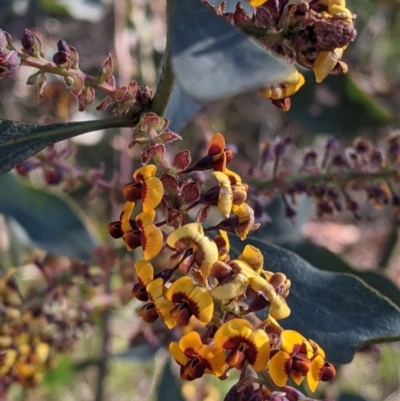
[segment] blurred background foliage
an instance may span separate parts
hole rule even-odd
[[[379,145],[391,131],[400,128],[400,41],[400,2],[396,0],[348,0],[348,8],[356,14],[357,40],[347,49],[344,60],[350,65],[348,75],[330,77],[317,86],[311,74],[306,74],[306,85],[293,98],[291,111],[284,113],[253,93],[201,107],[188,99],[177,89],[168,112],[172,128],[183,136],[183,142],[173,146],[192,150],[192,159],[204,154],[209,139],[214,132],[223,132],[229,144],[237,153],[234,163],[237,171],[246,173],[258,158],[262,141],[278,137],[290,137],[292,144],[284,165],[293,169],[300,164],[305,150],[310,147],[321,150],[328,136],[337,136],[345,147],[360,135]],[[165,0],[2,0],[0,4],[0,27],[11,34],[17,45],[24,29],[29,28],[40,38],[47,54],[54,54],[58,39],[64,39],[79,50],[81,69],[94,75],[109,52],[113,55],[119,86],[133,79],[154,89],[158,70],[165,46]],[[119,306],[108,319],[108,341],[111,352],[106,354],[109,370],[103,375],[98,360],[104,356],[104,325],[99,322],[95,329],[84,333],[75,352],[59,358],[58,363],[38,388],[26,392],[15,386],[11,393],[11,400],[168,400],[218,400],[234,382],[233,377],[223,383],[211,378],[182,385],[176,378],[176,366],[170,366],[166,352],[135,341],[142,325],[135,313],[135,301]],[[388,207],[377,210],[362,202],[361,219],[357,220],[348,211],[334,217],[319,219],[309,199],[299,199],[295,221],[286,220],[281,200],[262,199],[268,221],[256,235],[291,250],[321,269],[356,274],[400,305],[400,261],[399,224]],[[53,253],[87,258],[93,245],[110,242],[106,228],[108,222],[119,218],[115,198],[107,192],[97,193],[88,201],[89,185],[83,185],[66,194],[62,186],[47,187],[45,171],[36,171],[25,179],[10,175],[0,178],[0,258],[2,267],[26,265],[31,249],[38,247]],[[367,348],[358,353],[350,364],[339,367],[337,379],[319,389],[319,396],[344,401],[400,400],[400,347],[398,342]],[[29,73],[24,67],[16,79],[0,81],[0,118],[30,122],[62,122],[92,119],[101,115],[92,107],[79,114],[75,102],[60,80],[51,79],[45,89],[44,100],[38,104],[36,89],[25,84]],[[132,138],[129,128],[87,134],[56,147],[74,149],[67,163],[80,168],[102,168],[105,179],[111,180],[117,171],[121,183],[129,181],[132,170],[140,165],[139,151],[126,147]],[[122,252],[122,263],[130,264],[133,257]]]

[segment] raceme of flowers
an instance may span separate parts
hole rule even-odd
[[[283,58],[290,63],[295,63],[306,69],[310,69],[314,72],[316,81],[320,83],[330,74],[338,75],[347,72],[348,66],[341,59],[346,48],[355,39],[356,33],[354,26],[355,15],[347,8],[345,0],[313,0],[309,1],[299,0],[295,1],[283,0],[247,0],[254,8],[253,15],[249,15],[243,7],[238,3],[234,12],[226,12],[223,4],[217,7],[213,7],[206,1],[204,2],[218,14],[223,16],[233,23],[247,34],[255,37],[261,45]],[[290,109],[290,96],[294,95],[305,83],[304,76],[296,70],[285,81],[260,90],[260,95],[270,100],[277,106],[285,110]]]
[[[277,322],[289,316],[290,310],[285,299],[289,293],[291,283],[284,274],[264,270],[264,257],[260,250],[250,245],[245,245],[240,255],[235,258],[231,257],[228,233],[236,234],[243,240],[259,226],[254,221],[254,211],[246,202],[248,188],[239,175],[227,167],[233,156],[231,150],[226,148],[224,137],[216,133],[211,139],[207,155],[192,163],[189,151],[178,152],[170,165],[163,157],[162,144],[154,144],[152,149],[147,148],[145,161],[157,160],[160,167],[149,163],[134,172],[132,182],[125,185],[123,195],[126,201],[119,220],[109,224],[109,232],[115,238],[122,238],[128,251],[141,247],[143,258],[135,261],[134,266],[138,280],[133,289],[133,296],[144,303],[139,312],[140,317],[149,324],[161,319],[169,329],[179,326],[186,328],[180,341],[169,344],[169,351],[179,365],[182,379],[193,380],[209,374],[225,379],[232,368],[243,372],[242,381],[249,366],[256,372],[268,374],[277,387],[284,389],[289,378],[299,385],[305,378],[311,391],[315,390],[319,382],[332,379],[335,375],[334,367],[326,362],[324,351],[313,341],[292,330],[284,330]],[[268,318],[261,322],[251,313],[268,308]],[[157,261],[170,259],[170,268],[156,269]],[[196,179],[200,171],[209,178],[200,183]],[[267,391],[265,400],[273,393]],[[200,327],[199,333],[192,327]]]

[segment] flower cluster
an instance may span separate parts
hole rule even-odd
[[[309,1],[299,0],[295,2],[287,0],[249,0],[250,5],[255,7],[253,15],[249,15],[239,3],[233,13],[226,13],[223,5],[215,8],[206,3],[219,14],[227,18],[246,33],[256,37],[263,46],[286,59],[289,63],[296,63],[304,68],[313,70],[317,82],[320,82],[330,74],[337,74],[346,73],[348,69],[347,64],[341,61],[344,50],[355,39],[356,33],[354,26],[355,17],[346,6],[346,0],[313,0]],[[270,99],[277,106],[285,110],[290,109],[290,97],[298,91],[305,82],[303,75],[296,70],[283,82],[263,89],[259,93],[264,97]]]
[[[273,388],[264,383],[264,399],[271,399],[271,392],[279,388],[286,394],[285,386],[290,377],[298,385],[306,377],[310,389],[314,391],[319,381],[333,379],[335,372],[333,366],[326,362],[324,351],[314,342],[291,330],[284,330],[277,321],[289,316],[290,310],[286,302],[291,283],[283,273],[264,270],[264,257],[259,249],[247,244],[236,258],[231,257],[228,233],[236,234],[243,240],[259,226],[254,222],[254,210],[246,203],[248,187],[237,174],[227,167],[233,156],[232,151],[226,148],[224,137],[216,133],[211,139],[207,155],[192,163],[189,151],[180,151],[170,164],[164,157],[163,144],[157,143],[158,136],[149,139],[151,147],[157,146],[158,152],[148,152],[145,161],[156,160],[163,172],[159,174],[159,168],[151,163],[139,168],[133,173],[133,181],[124,187],[125,204],[119,220],[109,224],[109,232],[115,238],[122,238],[128,250],[142,248],[143,258],[135,261],[134,266],[138,280],[133,289],[133,296],[144,303],[138,313],[145,322],[153,323],[160,318],[168,328],[185,327],[185,334],[180,340],[169,345],[170,353],[179,365],[182,379],[193,380],[209,373],[223,379],[227,377],[231,368],[242,371],[241,379],[258,380],[246,376],[247,368],[269,375]],[[252,313],[268,308],[267,320],[257,323]],[[157,264],[168,258],[170,268],[157,269]],[[196,181],[200,170],[205,178],[202,182]],[[201,327],[198,332],[193,327]]]
[[[58,354],[73,350],[83,330],[91,325],[94,326],[94,318],[99,314],[99,310],[94,307],[93,299],[104,291],[104,275],[101,271],[76,260],[67,260],[66,258],[42,257],[35,257],[33,264],[29,266],[25,272],[30,277],[29,282],[17,280],[16,276],[20,271],[12,269],[2,273],[0,279],[0,399],[6,399],[6,394],[12,384],[18,384],[24,388],[33,388],[41,382],[45,373],[55,367]]]

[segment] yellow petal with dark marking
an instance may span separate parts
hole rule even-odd
[[[146,286],[146,290],[156,309],[157,313],[164,322],[169,329],[173,328],[176,324],[176,322],[170,315],[171,312],[175,305],[174,303],[166,299],[163,294],[164,290],[164,284],[162,278],[158,278],[150,283]]]
[[[313,359],[311,363],[311,367],[308,373],[307,374],[307,382],[309,387],[312,392],[314,392],[320,380],[321,374],[321,372],[324,366],[325,360],[325,359],[321,354],[317,354]]]
[[[261,274],[260,273],[263,267],[264,259],[263,255],[259,249],[251,245],[246,245],[244,249],[243,250],[242,254],[239,255],[238,259],[243,261],[247,263],[257,274]]]
[[[308,344],[308,341],[299,333],[293,330],[284,330],[284,331],[281,336],[281,342],[282,344],[281,349],[285,352],[290,354],[294,352],[294,347],[297,347],[304,343]],[[311,353],[311,355],[309,354],[306,356],[311,358],[312,352],[311,344],[309,350]]]
[[[289,354],[285,352],[280,351],[271,357],[268,367],[268,370],[271,377],[275,384],[280,387],[283,387],[286,383],[288,379],[290,370],[290,360],[291,358]]]
[[[212,373],[218,377],[222,376],[224,373],[226,368],[225,357],[225,352],[220,348],[216,346],[210,345],[203,345],[200,350],[199,355],[203,360],[207,360],[209,364],[209,369],[205,373]]]
[[[167,243],[170,248],[181,250],[191,248],[201,240],[204,236],[204,232],[201,224],[197,223],[189,223],[179,228],[170,234],[167,239]]]
[[[217,171],[212,173],[217,180],[219,184],[220,189],[219,191],[218,208],[223,215],[228,218],[230,214],[232,208],[233,200],[233,193],[231,183],[228,176],[221,172]]]
[[[164,189],[162,183],[159,178],[155,177],[151,177],[144,182],[141,192],[142,203],[143,211],[146,212],[155,209],[161,202],[164,193]]]
[[[181,338],[179,342],[179,346],[180,348],[185,354],[187,357],[198,355],[198,353],[203,345],[200,336],[197,332],[192,331]]]
[[[261,329],[256,329],[253,333],[249,340],[249,342],[253,344],[253,347],[249,347],[246,351],[246,357],[249,362],[255,371],[259,371],[263,370],[266,366],[268,362],[270,355],[270,347],[269,338],[267,334]]]
[[[135,206],[135,202],[126,202],[124,205],[123,210],[121,214],[120,221],[121,219],[121,229],[123,233],[130,231],[132,228],[129,222],[130,219]]]
[[[214,134],[210,141],[208,152],[209,155],[215,155],[223,152],[223,151],[225,147],[225,140],[222,134],[221,133],[218,133]]]
[[[204,278],[209,276],[212,265],[217,261],[218,261],[219,255],[217,246],[214,241],[207,237],[203,237],[197,244],[197,249],[194,255],[194,260],[201,272]]]
[[[165,296],[168,300],[173,301],[174,295],[179,294],[180,294],[185,297],[189,297],[190,293],[194,289],[195,285],[191,277],[187,276],[183,276],[178,279],[172,283],[172,284],[168,289],[165,294]]]
[[[143,250],[144,258],[146,260],[150,260],[159,254],[163,246],[163,235],[161,230],[153,224],[144,227],[141,237],[141,242]]]
[[[245,289],[248,284],[248,279],[245,275],[242,274],[232,275],[232,281],[225,281],[219,284],[211,290],[212,295],[217,299],[222,300],[231,300],[242,295],[244,293]]]
[[[192,291],[189,296],[190,308],[192,312],[199,321],[204,324],[208,324],[211,320],[213,315],[214,309],[214,305],[213,298],[209,290],[200,286],[196,286]]]
[[[150,178],[155,176],[157,171],[157,167],[154,165],[147,165],[138,169],[134,172],[133,177],[137,182],[141,182],[142,183],[146,180]]]
[[[135,262],[134,266],[137,276],[139,280],[142,285],[147,286],[154,278],[154,269],[152,265],[152,264],[147,261],[143,260],[142,260]]]
[[[184,353],[176,342],[172,342],[169,346],[169,351],[172,356],[178,364],[182,366],[186,365],[189,360],[189,359]]]
[[[151,211],[143,212],[139,213],[136,217],[135,220],[139,229],[142,230],[147,226],[153,223],[155,216],[155,211],[153,210],[149,210]]]
[[[242,342],[244,342],[250,338],[253,332],[253,329],[251,323],[244,319],[232,319],[222,325],[217,331],[214,336],[214,344],[219,347],[227,350],[232,349]]]

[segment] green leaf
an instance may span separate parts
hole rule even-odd
[[[338,399],[337,401],[367,401],[367,399],[359,395],[355,394],[346,393],[342,393]]]
[[[168,359],[164,367],[164,369],[157,391],[156,401],[163,401],[167,400],[176,401],[183,401],[185,400],[182,394],[181,390],[181,386],[177,379],[173,374],[171,368],[171,361]]]
[[[74,137],[88,132],[110,128],[132,126],[131,122],[125,117],[116,117],[108,119],[80,122],[44,125],[46,124],[34,124],[18,122],[7,120],[0,120],[0,176],[6,173],[23,161],[53,143]]]
[[[97,241],[79,216],[78,211],[66,199],[51,193],[24,184],[10,174],[0,177],[1,194],[0,199],[0,212],[16,220],[26,233],[26,245],[36,247],[58,255],[73,256],[84,259],[88,259],[92,250],[97,246]]]
[[[158,350],[158,348],[151,347],[148,343],[143,343],[136,346],[128,348],[127,350],[119,353],[114,354],[112,357],[117,360],[127,362],[131,362],[144,361],[154,357],[155,354]]]
[[[43,386],[46,388],[51,389],[71,383],[74,377],[74,368],[71,360],[69,356],[63,356],[58,360],[55,368],[51,370],[46,372],[43,382]]]
[[[390,341],[396,341],[400,339],[400,309],[388,299],[377,292],[363,281],[353,275],[323,271],[314,267],[293,253],[286,250],[255,239],[249,239],[245,242],[260,249],[265,259],[264,266],[265,270],[284,273],[291,281],[292,285],[287,301],[291,311],[291,315],[280,323],[286,329],[290,328],[298,331],[307,338],[311,338],[325,349],[328,360],[335,363],[346,363],[350,361],[356,351],[365,345]],[[241,252],[244,246],[237,237],[231,237],[231,246],[237,253]],[[258,317],[265,318],[267,312],[261,311]]]
[[[306,261],[322,270],[340,273],[346,273],[354,275],[361,279],[376,290],[381,294],[387,297],[399,307],[400,307],[400,290],[391,280],[379,272],[373,271],[358,270],[352,267],[337,255],[330,251],[307,241],[303,241],[299,242],[291,242],[279,243],[279,245],[294,252],[306,260]]]
[[[283,201],[280,197],[276,197],[265,209],[266,213],[271,217],[272,221],[262,226],[257,232],[257,238],[270,241],[274,243],[279,243],[285,241],[298,241],[302,236],[302,229],[305,223],[308,222],[313,209],[313,203],[309,197],[305,195],[302,195],[297,198],[296,206],[293,207],[296,211],[296,215],[293,220],[293,222],[285,216],[285,205]]]
[[[287,76],[295,70],[292,66],[269,53],[254,41],[249,38],[223,18],[218,16],[198,0],[186,0],[184,1],[174,1],[172,13],[172,21],[169,25],[171,41],[171,61],[176,78],[185,93],[194,100],[200,102],[208,102],[230,97],[284,81]]]
[[[289,121],[298,120],[305,130],[312,133],[318,133],[322,132],[335,135],[339,134],[354,137],[362,132],[364,137],[366,129],[371,133],[378,127],[390,123],[393,119],[393,111],[386,105],[381,103],[377,98],[373,98],[356,85],[349,74],[334,76],[328,76],[322,83],[317,84],[311,73],[306,73],[306,83],[299,92],[292,99],[291,108],[285,115]]]
[[[184,94],[179,84],[176,84],[167,107],[165,116],[169,121],[169,127],[172,131],[176,132],[180,132],[184,127],[191,119],[200,109],[202,105],[193,101]]]

